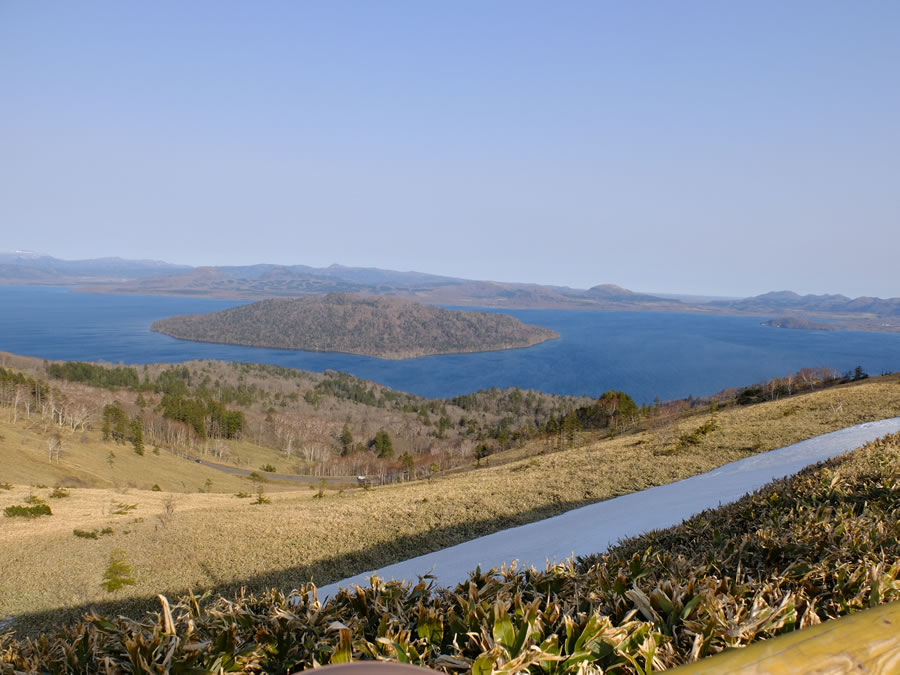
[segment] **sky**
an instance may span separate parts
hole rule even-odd
[[[900,2],[811,1],[467,1],[120,2],[0,0],[0,250],[31,249],[68,259],[116,256],[198,265],[283,264],[371,266],[472,278],[588,287],[606,282],[641,291],[743,296],[774,290],[900,297]]]

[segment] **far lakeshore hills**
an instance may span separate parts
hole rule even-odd
[[[208,297],[247,300],[324,295],[331,293],[353,293],[365,296],[386,296],[434,305],[510,309],[554,309],[567,310],[669,312],[758,316],[774,320],[770,325],[777,328],[800,329],[844,329],[900,332],[900,298],[850,297],[838,294],[802,295],[789,291],[778,291],[747,298],[726,298],[639,293],[611,284],[601,284],[585,290],[562,286],[473,280],[424,273],[333,265],[322,268],[300,265],[258,264],[254,265],[194,267],[157,261],[108,258],[85,260],[63,260],[33,251],[0,252],[0,285],[65,285],[84,292],[189,297]]]
[[[528,347],[560,336],[554,331],[540,326],[526,324],[509,315],[476,311],[452,310],[391,297],[363,297],[345,293],[331,293],[327,295],[290,299],[270,299],[212,313],[175,316],[154,322],[150,329],[179,339],[272,348],[353,353],[388,359],[399,359],[438,354],[475,352]]]

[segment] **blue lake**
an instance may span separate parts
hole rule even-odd
[[[79,294],[57,287],[0,286],[0,350],[55,360],[79,360],[134,364],[209,359],[268,363],[314,371],[340,370],[401,390],[431,397],[447,397],[486,388],[517,386],[561,394],[598,395],[610,389],[624,390],[640,402],[710,394],[723,389],[748,384],[806,367],[827,366],[844,372],[860,364],[870,375],[900,370],[900,335],[841,330],[830,332],[779,329],[762,326],[760,317],[706,316],[625,312],[588,312],[537,310],[502,310],[524,321],[554,328],[562,338],[526,349],[390,361],[360,356],[219,345],[182,341],[148,331],[152,321],[175,314],[209,312],[243,303],[211,299]]]

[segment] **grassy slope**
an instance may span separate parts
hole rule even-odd
[[[23,485],[66,485],[76,487],[149,490],[156,484],[168,492],[197,492],[201,490],[230,493],[250,489],[247,479],[200,465],[166,451],[155,454],[149,446],[143,456],[136,455],[131,446],[102,441],[100,432],[62,433],[63,445],[60,462],[49,462],[46,442],[52,433],[42,433],[39,429],[20,423],[15,426],[0,418],[0,481]],[[246,443],[235,444],[243,469],[256,470],[266,462],[276,461],[281,457],[276,451]],[[283,483],[272,483],[272,489],[282,489]],[[110,466],[108,459],[111,452],[115,455]],[[206,483],[207,479],[213,482],[210,488]]]
[[[9,671],[130,669],[135,665],[185,671],[201,667],[214,670],[233,661],[241,672],[294,673],[313,665],[363,659],[400,660],[447,671],[588,673],[657,671],[897,599],[900,595],[898,534],[900,433],[859,450],[772,484],[734,504],[699,514],[681,525],[628,540],[603,555],[540,571],[535,569],[475,575],[455,589],[431,592],[423,581],[414,587],[380,582],[339,595],[321,606],[309,585],[290,597],[272,591],[230,602],[216,599],[206,610],[189,597],[137,623],[109,615],[33,642],[0,639],[0,659]]]
[[[235,497],[197,494],[179,496],[174,516],[165,528],[158,520],[164,495],[148,493],[130,518],[143,517],[143,522],[128,523],[129,535],[115,518],[106,519],[102,506],[120,495],[76,490],[54,516],[34,522],[0,522],[0,568],[10,571],[0,580],[0,616],[77,606],[109,599],[98,586],[112,548],[121,548],[134,566],[139,584],[120,593],[122,597],[141,597],[193,587],[229,588],[242,583],[257,590],[270,584],[286,590],[311,579],[320,584],[511,526],[543,518],[591,502],[696,474],[735,459],[857,423],[900,414],[900,385],[894,376],[750,407],[725,410],[718,414],[718,430],[706,435],[699,446],[673,452],[672,431],[643,432],[544,456],[536,456],[445,478],[430,484],[422,482],[313,498],[309,489],[272,494],[273,504],[256,507]],[[96,541],[74,538],[70,531],[104,526],[108,521],[117,534]],[[21,502],[27,489],[19,488],[12,492],[0,492],[0,507]],[[679,431],[688,431],[707,421],[706,415],[683,420]],[[120,501],[138,502],[136,491]],[[531,450],[538,453],[543,445],[536,443]]]

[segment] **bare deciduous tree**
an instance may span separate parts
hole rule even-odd
[[[49,437],[47,441],[48,451],[48,462],[52,462],[55,456],[56,463],[60,463],[60,456],[63,445],[63,439],[60,433],[56,432]]]
[[[176,507],[176,501],[175,497],[170,495],[162,500],[162,505],[163,509],[161,513],[156,516],[162,527],[168,527],[173,518]]]

